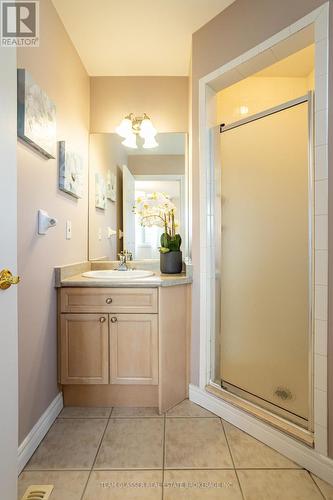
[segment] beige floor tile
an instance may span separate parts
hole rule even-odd
[[[109,418],[111,412],[111,408],[106,408],[84,407],[64,407],[58,418],[105,418]]]
[[[91,468],[99,446],[102,436],[107,424],[107,419],[60,419],[55,422],[29,462],[26,468],[30,470],[65,469],[87,469]]]
[[[162,500],[162,471],[94,471],[91,475],[89,481],[83,500]]]
[[[125,418],[148,417],[163,417],[163,415],[159,415],[157,408],[143,407],[138,408],[136,407],[114,407],[110,418]]]
[[[95,469],[151,469],[162,468],[163,464],[163,448],[164,426],[164,419],[160,418],[133,418],[129,419],[122,418],[110,420],[99,452],[96,460]]]
[[[18,500],[20,500],[28,487],[32,485],[53,484],[54,488],[51,498],[53,500],[80,500],[89,475],[89,471],[24,471],[20,476],[18,482]]]
[[[237,472],[245,500],[322,500],[321,494],[307,471],[303,470],[241,470]]]
[[[322,480],[313,474],[311,474],[313,479],[316,483],[321,491],[325,498],[325,500],[333,500],[333,486]]]
[[[216,415],[212,413],[187,399],[182,402],[169,410],[166,415],[168,417],[215,417],[216,419]]]
[[[165,464],[166,468],[177,469],[189,468],[206,469],[233,468],[232,462],[225,438],[220,419],[216,418],[166,418],[166,442],[165,446],[166,450]]]
[[[227,438],[235,465],[236,468],[302,468],[274,450],[245,433],[234,426],[226,422],[223,422]]]
[[[164,478],[164,500],[243,500],[235,472],[231,470],[209,470],[204,471],[200,470],[192,470],[172,471],[165,471]]]

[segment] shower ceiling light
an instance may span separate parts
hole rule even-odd
[[[137,149],[137,136],[140,136],[144,141],[143,147],[146,149],[154,148],[158,146],[158,143],[155,138],[157,132],[152,123],[149,117],[144,113],[143,117],[137,117],[132,113],[131,113],[125,117],[120,124],[116,129],[117,134],[126,139],[121,143],[127,147]]]
[[[241,107],[240,105],[239,111],[241,115],[248,114],[249,110],[249,108],[247,106],[243,105]]]

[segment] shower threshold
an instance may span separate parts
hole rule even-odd
[[[206,391],[243,411],[257,418],[275,428],[302,442],[310,447],[314,447],[314,442],[313,433],[309,430],[274,413],[252,402],[221,387],[217,384],[211,381],[206,387]]]
[[[225,380],[221,380],[221,387],[225,390],[268,411],[281,417],[303,428],[308,429],[309,425],[308,419],[294,413],[280,406],[250,392]]]

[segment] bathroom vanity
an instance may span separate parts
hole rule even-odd
[[[189,256],[187,227],[186,184],[186,135],[175,133],[157,134],[158,147],[149,152],[140,147],[135,152],[125,147],[117,134],[92,134],[90,138],[89,157],[89,210],[88,261],[57,268],[55,275],[58,294],[58,381],[62,388],[65,406],[122,406],[157,407],[162,412],[187,398],[188,378],[188,351],[190,331],[190,293],[191,281],[189,266],[184,266],[184,273],[177,275],[160,275],[159,251],[162,228],[144,224],[134,209],[139,198],[164,193],[172,202],[178,223],[177,231],[181,234],[183,255]]]
[[[65,406],[125,406],[158,407],[161,413],[187,397],[188,377],[188,353],[190,322],[190,278],[184,274],[169,276],[161,276],[157,274],[141,280],[126,280],[113,282],[83,277],[83,272],[94,267],[93,263],[81,264],[80,273],[69,276],[69,269],[60,268],[56,269],[56,284],[58,288],[58,354],[59,382],[62,386]],[[71,272],[77,272],[78,267]]]

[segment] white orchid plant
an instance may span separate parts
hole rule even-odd
[[[161,236],[161,246],[159,250],[162,253],[166,253],[174,251],[179,251],[181,246],[181,236],[175,232],[178,224],[175,218],[176,207],[172,202],[167,194],[159,192],[155,192],[150,194],[146,194],[137,198],[134,208],[134,212],[140,217],[140,224],[144,227],[151,227],[153,226],[162,227],[164,231]]]

